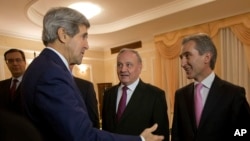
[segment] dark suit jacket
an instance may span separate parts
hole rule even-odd
[[[153,125],[154,123],[158,123],[158,128],[155,134],[165,135],[165,140],[169,140],[169,122],[167,114],[167,106],[165,96],[165,92],[157,87],[145,83],[140,80],[129,102],[126,107],[126,108],[121,118],[119,123],[116,122],[116,102],[119,84],[110,88],[104,92],[103,105],[102,118],[103,130],[105,130],[116,133],[125,134],[139,135],[144,129],[149,127]]]
[[[27,115],[29,120],[35,125],[42,135],[45,141],[140,141],[140,136],[125,136],[112,134],[104,131],[99,130],[93,127],[92,123],[88,115],[86,106],[84,101],[81,97],[80,92],[69,70],[63,62],[56,53],[49,49],[45,48],[40,54],[39,56],[34,59],[27,69],[23,77],[21,88],[21,94],[23,101],[24,109]]]
[[[90,82],[86,80],[75,77],[74,78],[76,83],[81,93],[81,95],[86,105],[86,107],[88,111],[89,116],[92,122],[94,127],[99,129],[100,127],[99,120],[98,107],[97,102],[96,95],[93,84]]]
[[[250,109],[245,97],[245,89],[222,80],[216,76],[209,92],[203,111],[198,129],[197,130],[195,122],[194,99],[194,84],[192,83],[176,91],[175,98],[174,114],[172,130],[172,141],[221,141],[227,139],[234,140],[238,141],[243,140],[249,141],[250,129]],[[249,133],[243,137],[234,137],[235,129],[243,129],[247,129]]]
[[[20,85],[18,86],[13,99],[11,99],[10,88],[11,83],[12,79],[11,77],[10,79],[8,79],[0,81],[0,108],[1,108],[8,111],[12,112],[16,114],[22,115],[20,96]]]

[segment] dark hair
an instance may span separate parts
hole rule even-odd
[[[57,30],[61,27],[63,27],[64,28],[66,33],[71,37],[72,37],[78,33],[79,31],[79,26],[81,25],[85,25],[88,29],[90,26],[90,24],[86,17],[79,12],[70,8],[64,7],[56,7],[58,8],[53,8],[48,11],[44,17],[43,22],[43,28],[42,37],[43,43],[46,47],[48,44],[49,43],[53,43],[58,37]]]
[[[210,63],[210,68],[213,70],[214,69],[217,57],[217,51],[215,46],[212,40],[207,34],[203,33],[199,33],[197,34],[191,35],[184,38],[182,42],[182,45],[190,41],[194,41],[196,43],[196,47],[195,47],[198,51],[200,55],[204,55],[202,54],[209,52],[213,55],[212,56]]]
[[[4,58],[6,61],[6,58],[7,54],[15,52],[19,52],[21,55],[23,60],[26,61],[25,55],[23,51],[18,49],[11,49],[7,50],[4,54]]]

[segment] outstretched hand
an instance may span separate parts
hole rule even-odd
[[[153,132],[157,129],[158,125],[156,124],[155,123],[152,127],[148,128],[145,129],[141,134],[141,135],[145,140],[146,141],[162,141],[164,138],[164,136],[160,135],[155,135],[151,133]]]

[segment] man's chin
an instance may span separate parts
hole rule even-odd
[[[193,79],[193,76],[187,74],[187,79]]]

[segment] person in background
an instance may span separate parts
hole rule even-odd
[[[117,73],[120,83],[110,88],[104,92],[103,104],[102,117],[102,129],[108,131],[115,133],[124,134],[139,135],[144,129],[149,127],[153,125],[154,123],[158,123],[158,129],[153,133],[157,134],[165,135],[165,141],[169,141],[169,122],[167,112],[167,105],[165,97],[165,92],[159,88],[156,87],[150,84],[145,83],[139,78],[142,68],[142,60],[140,56],[137,51],[130,49],[123,48],[118,54],[117,59]],[[125,97],[126,95],[125,106],[126,106],[121,115],[120,114],[120,104],[123,98],[123,87],[127,86]]]
[[[2,108],[11,112],[13,112],[17,114],[22,115],[20,95],[20,83],[22,82],[22,78],[24,73],[26,69],[26,62],[25,55],[23,51],[18,49],[8,49],[4,54],[4,58],[7,66],[12,76],[11,77],[11,78],[0,81],[0,102],[1,108]]]
[[[86,80],[73,76],[74,79],[81,93],[81,95],[86,105],[86,107],[88,111],[89,116],[93,124],[93,127],[98,128],[99,130],[100,126],[98,110],[98,105],[96,97],[96,94],[92,82]],[[74,66],[75,65],[70,65],[70,70],[72,71]]]
[[[180,56],[182,67],[186,73],[188,79],[194,79],[194,82],[177,90],[175,94],[174,114],[172,128],[172,141],[189,141],[193,140],[198,141],[219,141],[227,139],[238,141],[250,141],[250,109],[245,96],[245,90],[244,88],[233,84],[223,80],[218,77],[213,70],[215,66],[217,55],[216,47],[209,36],[203,33],[199,33],[185,37],[182,42],[182,46]],[[247,133],[243,136],[237,136],[236,132],[242,129],[246,129]]]
[[[23,77],[23,82],[21,86],[21,94],[23,102],[24,110],[26,116],[35,126],[39,131],[45,141],[143,141],[160,141],[164,139],[164,137],[160,135],[151,134],[157,129],[157,124],[144,130],[141,134],[136,136],[130,135],[123,135],[115,134],[94,128],[88,114],[86,105],[76,84],[72,76],[69,66],[71,64],[81,64],[84,53],[89,47],[87,38],[89,33],[87,31],[90,26],[89,21],[82,14],[75,10],[65,7],[57,7],[49,10],[45,15],[43,21],[43,26],[42,37],[43,43],[46,47],[41,52],[32,62],[27,69]]]

